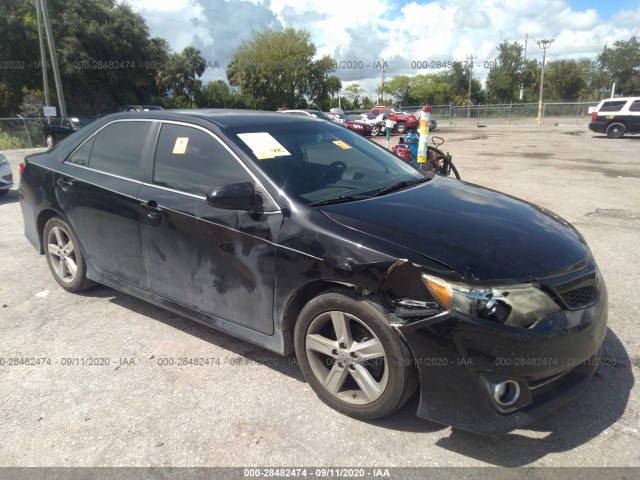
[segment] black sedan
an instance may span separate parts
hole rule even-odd
[[[60,117],[58,118],[53,118],[44,126],[45,145],[49,148],[53,147],[53,145],[77,131],[81,128],[95,121],[98,117]]]
[[[497,433],[517,428],[567,402],[585,389],[597,368],[607,320],[607,295],[604,282],[584,238],[570,225],[545,209],[479,186],[419,172],[384,149],[339,126],[321,120],[264,112],[199,110],[118,113],[99,120],[46,152],[26,158],[19,189],[26,237],[45,258],[56,281],[69,293],[85,290],[97,282],[138,297],[286,356],[294,351],[304,376],[321,400],[337,410],[358,419],[376,419],[398,410],[417,389],[421,390],[418,416],[472,431]]]

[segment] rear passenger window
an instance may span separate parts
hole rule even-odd
[[[84,143],[80,148],[75,151],[67,161],[74,164],[84,166],[88,166],[91,152],[95,137],[92,137]]]
[[[117,122],[109,125],[96,134],[89,161],[89,167],[104,172],[132,179],[139,179],[139,171],[143,149],[151,126],[151,122],[140,122],[127,121],[123,122]]]
[[[607,101],[609,102],[605,102],[599,110],[599,112],[615,112],[620,111],[622,107],[626,104],[626,101]]]
[[[154,184],[189,193],[205,196],[212,189],[222,185],[250,180],[250,176],[242,166],[226,149],[220,142],[204,131],[186,126],[171,124],[163,124],[159,138],[156,151],[153,178]]]
[[[640,100],[636,100],[630,105],[629,110],[629,111],[634,112],[640,112]]]

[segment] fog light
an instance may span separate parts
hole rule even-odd
[[[493,390],[493,395],[496,402],[501,406],[510,406],[517,402],[520,395],[520,387],[518,383],[512,380],[505,380],[494,385]]]

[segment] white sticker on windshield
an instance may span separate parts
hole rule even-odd
[[[175,154],[185,154],[188,145],[189,139],[188,137],[177,137],[174,146],[172,153]]]
[[[287,156],[291,155],[276,139],[266,132],[256,132],[254,133],[248,133],[238,134],[238,136],[252,151],[256,158],[261,159],[267,159],[279,156]]]

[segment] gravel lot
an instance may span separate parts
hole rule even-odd
[[[585,127],[491,127],[446,129],[439,131],[465,180],[508,193],[546,207],[573,223],[585,236],[603,272],[610,292],[609,330],[605,343],[605,359],[588,391],[568,405],[527,428],[497,437],[480,436],[441,426],[415,417],[416,396],[394,417],[374,422],[359,422],[343,416],[323,405],[303,381],[293,357],[283,358],[103,286],[77,296],[62,291],[50,275],[44,257],[38,255],[24,237],[17,187],[0,200],[0,359],[0,466],[510,466],[640,466],[640,392],[634,381],[640,362],[640,298],[633,296],[640,282],[640,136],[613,140],[591,134]],[[219,359],[210,366],[160,366],[159,361],[183,357]],[[19,164],[29,151],[7,151],[16,179]],[[50,359],[42,365],[9,365],[10,358]],[[109,365],[91,365],[95,358]]]

